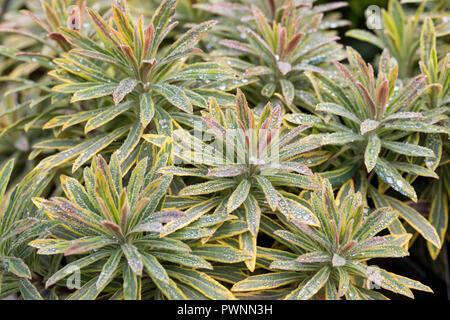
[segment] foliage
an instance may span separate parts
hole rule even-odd
[[[382,53],[368,62],[352,47],[344,48],[336,30],[349,24],[338,11],[348,4],[340,1],[320,4],[313,0],[223,0],[211,1],[171,0],[155,1],[25,0],[12,3],[0,22],[0,300],[15,293],[21,299],[285,299],[345,300],[386,299],[402,295],[414,299],[413,290],[433,292],[426,284],[387,271],[391,260],[410,255],[425,260],[421,242],[436,267],[447,253],[450,188],[448,9],[446,1],[390,0],[381,20],[383,28],[372,31],[349,29],[347,35],[376,45]],[[373,265],[384,258],[383,268]]]
[[[336,300],[344,296],[347,300],[364,299],[362,300],[387,299],[382,294],[369,290],[376,286],[413,298],[410,288],[427,291],[432,290],[416,281],[393,274],[376,266],[367,265],[369,259],[382,257],[391,258],[407,256],[408,252],[402,246],[408,242],[410,235],[394,235],[376,236],[379,232],[388,227],[398,214],[390,208],[386,207],[367,212],[361,193],[355,193],[352,180],[342,186],[335,199],[331,185],[328,180],[324,180],[320,191],[304,193],[302,203],[312,211],[320,221],[320,229],[316,226],[311,227],[295,220],[280,216],[283,228],[274,232],[274,236],[282,242],[294,255],[295,259],[275,258],[268,267],[275,272],[252,276],[235,284],[232,290],[239,291],[264,290],[288,286],[284,291],[288,300],[325,299]]]
[[[37,254],[49,255],[62,254],[76,257],[46,280],[46,288],[61,283],[61,280],[77,270],[82,270],[91,275],[83,286],[69,296],[68,299],[94,299],[98,296],[131,299],[140,299],[143,293],[147,297],[164,296],[170,299],[184,299],[193,294],[178,287],[177,282],[187,285],[198,295],[216,299],[224,299],[233,298],[226,288],[204,273],[195,269],[212,269],[211,264],[197,254],[184,242],[173,237],[167,230],[189,214],[178,210],[158,210],[172,179],[171,175],[160,176],[153,170],[168,160],[163,148],[155,158],[153,163],[149,163],[147,157],[143,158],[132,172],[127,186],[122,185],[122,175],[117,155],[112,156],[109,166],[101,156],[93,158],[91,167],[84,170],[85,186],[81,185],[76,179],[61,175],[61,182],[65,197],[54,197],[49,200],[38,198],[33,200],[38,208],[42,208],[50,219],[58,222],[60,227],[45,238],[41,238],[30,242],[30,246],[38,249]],[[238,260],[247,257],[232,249],[229,254]],[[227,246],[216,246],[215,251],[227,250]],[[118,287],[111,284],[117,282],[121,283]],[[193,282],[192,277],[200,279]]]

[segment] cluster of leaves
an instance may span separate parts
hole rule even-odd
[[[370,259],[406,257],[418,236],[424,237],[431,257],[436,260],[446,239],[450,193],[449,59],[444,1],[411,7],[392,0],[382,14],[383,29],[375,31],[349,30],[348,35],[374,44],[383,50],[374,63],[367,63],[355,49],[342,47],[334,29],[349,24],[333,11],[346,5],[343,1],[316,6],[313,0],[161,1],[116,0],[111,3],[81,0],[25,1],[6,14],[0,26],[0,80],[5,84],[0,101],[0,207],[0,299],[16,293],[23,299],[370,299],[391,299],[392,293],[414,298],[412,290],[433,291],[428,286],[369,264]]]

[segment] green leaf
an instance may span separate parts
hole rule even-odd
[[[241,205],[246,199],[249,193],[251,187],[251,183],[247,179],[243,179],[236,188],[233,192],[228,200],[227,205],[227,213],[231,213],[239,207],[241,206]]]
[[[69,149],[65,151],[55,155],[47,158],[39,164],[38,168],[44,166],[54,167],[62,164],[69,161],[78,155],[79,155],[75,160],[72,167],[72,172],[75,172],[79,168],[102,150],[107,147],[125,133],[128,129],[124,127],[115,130],[107,134],[102,134],[92,139],[87,140],[73,148]]]
[[[93,237],[88,237],[82,238],[72,241],[72,243],[65,252],[65,255],[69,255],[85,253],[87,252],[96,250],[111,244],[115,244],[116,242],[115,240],[104,236],[97,236]]]
[[[96,283],[96,288],[99,290],[108,284],[113,278],[119,267],[120,262],[123,252],[120,250],[116,250],[109,258],[105,264],[104,264],[101,272]]]
[[[140,300],[141,296],[141,287],[142,285],[140,276],[136,275],[135,271],[133,270],[129,264],[125,264],[124,266],[123,275],[123,279],[124,299],[127,300]]]
[[[434,227],[418,212],[403,202],[389,196],[385,195],[383,197],[390,205],[393,209],[397,210],[400,216],[404,219],[417,231],[427,240],[432,244],[438,248],[441,248],[441,243],[440,238]]]
[[[363,139],[362,135],[355,134],[351,132],[336,132],[338,133],[333,133],[327,134],[323,137],[322,141],[322,145],[327,145],[332,144],[341,145],[351,143],[355,141],[362,141]]]
[[[155,257],[149,253],[143,251],[142,255],[142,259],[145,269],[148,274],[152,279],[156,279],[166,284],[170,284],[170,279],[165,269]]]
[[[71,104],[72,103],[80,101],[90,100],[110,95],[113,93],[117,86],[116,84],[95,84],[97,85],[92,85],[87,89],[81,90],[76,92],[73,96],[71,100]]]
[[[234,285],[231,290],[237,292],[241,292],[263,290],[277,288],[302,279],[302,275],[298,273],[294,272],[275,272],[266,274],[251,276],[235,284]]]
[[[132,107],[132,102],[127,102],[114,106],[110,106],[103,109],[98,109],[96,115],[90,118],[85,127],[85,133],[87,133],[102,126],[111,121]]]
[[[439,177],[435,172],[430,169],[417,165],[407,163],[403,162],[390,162],[391,165],[396,169],[400,171],[409,173],[410,174],[418,175],[438,179]]]
[[[96,298],[103,288],[101,290],[97,289],[96,285],[97,279],[98,281],[98,276],[94,277],[83,285],[80,289],[74,292],[74,293],[67,297],[67,300],[95,300]]]
[[[5,270],[8,272],[12,273],[18,277],[31,279],[31,274],[30,270],[23,260],[19,258],[13,257],[3,256],[5,257],[0,257],[0,262]]]
[[[149,93],[145,93],[141,95],[140,100],[140,120],[143,128],[146,128],[153,118],[155,113],[155,108],[154,103]]]
[[[256,199],[255,198],[252,194],[248,194],[248,195],[244,202],[243,202],[245,213],[246,219],[249,229],[249,230],[254,237],[258,237],[257,236],[259,229],[261,214],[261,210]]]
[[[280,195],[278,202],[279,203],[278,207],[280,212],[282,213],[290,220],[296,221],[298,223],[304,224],[308,225],[319,226],[319,221],[314,213],[310,209],[303,205],[298,201],[285,197]]]
[[[182,282],[192,287],[200,292],[207,297],[211,299],[224,300],[234,300],[236,299],[231,292],[218,282],[206,274],[193,270],[187,270],[172,266],[167,268],[170,276],[177,279]]]
[[[236,182],[233,180],[214,180],[203,183],[188,186],[184,188],[180,191],[179,195],[187,195],[191,196],[196,195],[208,194],[228,189],[236,185]]]
[[[286,102],[288,106],[292,105],[295,95],[295,90],[294,86],[291,81],[286,80],[282,79],[280,82],[282,90],[283,95],[286,100]]]
[[[256,181],[260,187],[264,194],[268,204],[272,211],[275,211],[278,205],[278,194],[277,192],[269,180],[263,176],[259,175],[258,175],[254,177]]]
[[[242,174],[247,171],[246,167],[245,166],[237,165],[230,165],[226,166],[216,167],[208,170],[207,176],[214,177],[224,178],[238,176]]]
[[[341,116],[351,120],[359,124],[361,123],[361,120],[356,117],[352,112],[341,106],[337,104],[333,103],[321,103],[316,106],[316,110],[333,114]]]
[[[434,152],[430,149],[413,144],[396,142],[383,140],[382,144],[384,148],[388,149],[397,153],[409,156],[424,157],[433,157],[435,156]]]
[[[114,91],[113,94],[113,98],[115,105],[119,104],[128,94],[132,92],[139,82],[138,80],[131,78],[127,78],[123,80],[122,80]]]
[[[27,230],[38,223],[39,219],[38,221],[36,218],[27,218],[14,222],[14,223],[8,231],[4,232],[0,238],[0,245],[5,241]]]
[[[109,255],[109,252],[101,251],[89,255],[68,264],[59,270],[55,273],[47,280],[46,284],[46,288],[47,288],[54,284],[68,275],[78,270],[80,270],[84,267],[89,265]],[[94,287],[97,282],[94,282]]]
[[[382,180],[392,187],[393,189],[410,198],[414,201],[417,201],[417,197],[416,193],[414,189],[393,167],[380,158],[378,158],[377,163],[374,169],[380,179]]]
[[[382,143],[378,136],[375,134],[369,136],[368,143],[365,150],[364,159],[367,172],[371,172],[374,167],[375,167],[381,148]]]
[[[248,231],[248,227],[247,223],[243,221],[238,220],[236,221],[227,221],[225,222],[216,230],[211,238],[211,240],[216,240],[220,239],[227,238],[244,233],[244,232]]]
[[[24,278],[20,278],[19,281],[19,287],[21,294],[22,298],[25,300],[43,300],[43,299],[39,292],[36,288],[28,279]]]
[[[185,33],[174,42],[169,48],[165,54],[165,60],[187,50],[195,46],[200,39],[218,22],[214,20],[210,20],[212,21],[207,21],[197,25]]]
[[[228,263],[233,263],[242,262],[251,258],[251,256],[230,246],[225,245],[207,244],[203,246],[196,246],[192,247],[192,253],[196,255],[200,256],[208,260],[219,262]]]
[[[14,161],[15,160],[11,159],[0,169],[0,204],[1,202],[7,187],[11,173],[13,169],[14,165]]]
[[[385,46],[383,42],[377,38],[374,34],[364,30],[356,29],[352,29],[354,30],[347,31],[345,35],[348,37],[350,37],[363,41],[368,42],[376,46],[381,49],[384,49]]]
[[[298,292],[293,298],[300,300],[306,300],[312,297],[324,286],[328,279],[330,274],[331,270],[329,266],[324,266],[316,273],[305,283],[301,285],[301,288]]]
[[[432,226],[436,229],[440,240],[444,244],[446,232],[448,227],[449,211],[449,201],[447,195],[443,189],[443,183],[442,179],[435,183],[436,188],[435,186],[432,190],[432,196],[433,194],[429,218],[429,220]],[[431,256],[434,260],[437,258],[440,251],[437,247],[433,246],[430,242],[427,242],[427,246]]]
[[[150,24],[153,24],[155,30],[155,38],[154,43],[156,43],[155,49],[156,51],[157,45],[163,40],[162,35],[164,35],[164,31],[167,27],[170,21],[170,19],[174,14],[177,0],[163,0],[155,11]]]
[[[47,255],[59,254],[64,253],[67,249],[72,243],[73,242],[69,240],[51,239],[38,239],[28,243],[29,246],[40,249],[37,252],[38,254]]]
[[[153,280],[157,286],[166,297],[170,300],[187,300],[187,298],[185,294],[181,291],[175,282],[171,279],[169,279],[169,283],[167,285],[165,282],[158,280],[160,279],[155,278]]]
[[[142,257],[137,248],[133,245],[128,243],[123,243],[121,247],[131,269],[136,275],[140,276],[142,275],[143,265]]]
[[[166,237],[165,238],[157,239],[139,239],[134,242],[136,245],[143,246],[147,246],[151,249],[157,249],[177,251],[186,252],[191,252],[191,248],[188,245],[181,241],[174,239]]]
[[[261,93],[264,97],[271,98],[274,93],[276,89],[276,84],[271,82],[272,83],[268,83],[261,89]]]
[[[156,251],[151,253],[159,260],[162,260],[171,262],[192,268],[198,268],[213,269],[212,265],[204,259],[198,256],[188,253],[182,252],[178,252],[175,254],[171,252]]]
[[[207,200],[195,205],[190,208],[185,212],[186,216],[170,222],[165,225],[163,230],[160,235],[160,237],[166,236],[188,225],[198,219],[204,214],[208,212],[218,204],[219,200],[218,198],[213,198],[208,200]]]
[[[120,164],[123,164],[125,161],[135,149],[135,147],[139,144],[140,140],[145,128],[141,124],[140,120],[138,118],[131,126],[130,130],[127,137],[120,148],[117,151],[118,160]]]
[[[151,87],[165,98],[173,105],[183,111],[187,113],[191,114],[193,113],[193,109],[192,105],[190,101],[183,90],[173,85],[165,84],[153,84]]]

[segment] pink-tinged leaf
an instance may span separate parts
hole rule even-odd
[[[294,138],[298,137],[300,133],[312,127],[310,126],[312,125],[301,125],[291,130],[286,134],[279,139],[279,142],[280,146],[284,145],[288,143],[294,139]]]
[[[108,245],[116,243],[113,239],[102,236],[98,236],[94,237],[88,237],[75,240],[73,242],[67,249],[64,254],[66,256],[75,254],[79,254],[97,250]]]
[[[111,27],[107,24],[99,14],[90,8],[87,9],[91,19],[95,26],[98,31],[111,43],[114,47],[119,48],[119,44],[117,40],[112,37],[113,31]]]
[[[336,61],[332,61],[332,62],[348,82],[354,84],[356,81],[353,75],[345,66],[340,63]]]
[[[150,24],[146,30],[145,33],[144,45],[143,50],[143,58],[146,59],[150,58],[150,56],[152,49],[154,39],[155,35],[155,32],[153,24]]]
[[[281,27],[278,31],[278,38],[277,51],[282,59],[284,58],[284,53],[286,45],[287,39],[286,27]]]
[[[341,254],[344,254],[358,243],[356,242],[358,241],[352,240],[350,241],[342,247],[341,252],[340,250]]]
[[[124,239],[121,228],[117,225],[112,222],[108,221],[102,221],[101,223],[103,227],[104,227],[109,231],[115,236],[119,239]]]
[[[48,38],[56,42],[60,48],[64,50],[65,51],[69,51],[72,47],[72,46],[61,33],[57,32],[52,32],[47,35]]]
[[[48,33],[51,33],[52,31],[50,27],[43,21],[34,14],[34,13],[24,9],[25,10],[20,10],[20,12],[30,17],[31,18]]]
[[[219,43],[229,48],[240,51],[248,53],[255,55],[259,55],[255,52],[254,52],[252,48],[248,45],[244,43],[238,41],[232,40],[221,40]]]
[[[377,107],[378,105],[377,112],[377,119],[381,119],[383,117],[385,109],[389,96],[389,86],[388,82],[386,78],[384,78],[378,90],[377,99]]]
[[[164,230],[163,225],[162,223],[158,222],[146,222],[148,223],[143,223],[138,225],[129,232],[131,233],[150,232],[155,233],[159,233],[163,231]]]
[[[423,75],[419,75],[410,82],[396,97],[389,105],[387,108],[387,113],[391,114],[400,110],[400,111],[415,102],[423,93],[427,87],[426,84],[426,77]]]
[[[152,69],[156,63],[156,59],[152,58],[154,59],[147,60],[143,60],[140,67],[139,72],[141,76],[142,79],[147,79],[149,78],[148,76]],[[147,80],[143,80],[145,81]]]
[[[275,129],[280,127],[282,119],[282,108],[279,106],[281,105],[276,105],[273,109],[271,113],[270,120],[269,128]]]
[[[226,131],[218,122],[211,118],[207,116],[203,116],[202,119],[206,124],[209,128],[210,128],[216,133],[223,139],[225,139],[226,135]]]
[[[367,110],[368,114],[368,115],[372,120],[376,115],[376,106],[374,101],[373,100],[373,99],[367,90],[361,82],[357,81],[356,84],[360,90],[360,91],[362,94],[366,103]]]
[[[273,70],[270,68],[263,66],[258,66],[246,70],[244,74],[244,77],[249,77],[265,75],[273,74]]]
[[[300,42],[303,38],[304,37],[304,33],[299,33],[295,35],[294,35],[287,45],[282,58],[285,59],[289,59],[295,51]]]
[[[159,222],[162,223],[167,223],[186,217],[186,213],[180,210],[164,210],[166,211],[161,211],[151,214],[149,218],[153,221]]]
[[[245,96],[241,90],[237,88],[236,101],[236,109],[238,118],[242,123],[245,129],[247,130],[255,127],[254,118],[252,113],[249,107]]]
[[[130,65],[133,69],[133,70],[137,72],[139,69],[139,64],[130,46],[126,45],[120,45],[120,49],[126,59]]]

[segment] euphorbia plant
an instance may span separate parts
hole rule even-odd
[[[374,285],[399,294],[413,297],[411,289],[426,291],[431,291],[431,289],[417,281],[394,274],[368,263],[371,258],[394,258],[409,255],[403,246],[410,238],[411,234],[376,236],[396,218],[397,213],[388,207],[371,210],[366,207],[361,193],[355,193],[353,182],[349,181],[341,187],[336,197],[328,180],[321,180],[321,190],[303,194],[301,203],[312,211],[320,221],[320,227],[312,227],[283,216],[279,216],[284,229],[276,230],[272,236],[285,245],[293,255],[291,259],[278,257],[271,259],[270,268],[275,272],[252,276],[235,284],[232,290],[238,292],[280,288],[285,294],[284,298],[293,300],[318,299],[337,300],[344,297],[348,300],[358,300],[387,299],[384,295],[371,289]]]
[[[250,90],[254,86],[252,97],[262,95],[268,99],[277,96],[290,110],[299,111],[293,99],[300,94],[295,90],[301,89],[299,85],[305,80],[304,71],[315,71],[324,72],[324,68],[330,65],[331,57],[335,59],[344,58],[341,45],[335,43],[339,38],[332,32],[322,29],[323,13],[315,12],[312,8],[310,12],[297,11],[295,0],[284,1],[276,12],[275,17],[267,17],[257,5],[251,5],[251,16],[248,20],[252,22],[252,26],[243,26],[242,33],[237,33],[233,39],[225,39],[219,43],[239,53],[240,62],[223,58],[250,79],[257,78],[257,82],[246,89]]]
[[[174,130],[174,156],[197,168],[168,167],[160,169],[160,173],[201,177],[209,181],[187,186],[178,192],[180,196],[195,196],[209,194],[215,194],[220,200],[219,209],[230,214],[239,208],[243,208],[251,237],[246,238],[249,243],[241,242],[243,248],[248,247],[254,258],[262,206],[275,210],[279,210],[287,216],[293,216],[301,222],[316,224],[314,215],[296,202],[285,198],[277,189],[283,186],[312,189],[317,188],[317,183],[312,177],[312,172],[307,166],[308,158],[302,158],[301,154],[318,148],[319,144],[299,134],[310,126],[300,126],[291,131],[282,126],[281,107],[267,104],[259,117],[250,109],[242,92],[238,90],[235,108],[222,111],[215,102],[211,101],[209,113],[203,112],[202,120],[210,130],[214,139],[210,145],[183,129]],[[154,135],[148,135],[144,137],[152,142],[157,143],[161,138]],[[250,270],[254,269],[254,260],[248,263]]]
[[[413,298],[412,290],[432,291],[420,282],[388,272],[390,260],[411,254],[412,259],[394,259],[407,266],[418,257],[423,263],[425,244],[438,267],[447,253],[449,179],[448,61],[443,0],[419,6],[415,16],[409,16],[414,4],[402,7],[394,0],[383,14],[384,30],[377,30],[378,38],[354,30],[350,35],[367,37],[385,50],[371,63],[353,49],[344,50],[334,29],[347,24],[335,10],[347,5],[342,1],[319,4],[315,0],[113,1],[68,0],[16,1],[0,24],[0,80],[8,84],[0,88],[0,164],[0,206],[0,299],[16,293],[19,299],[382,299],[394,297],[389,291]],[[417,263],[408,276],[426,283],[417,270]],[[382,269],[372,265],[385,258]]]
[[[32,282],[36,276],[35,269],[30,268],[31,265],[36,266],[39,264],[38,259],[33,256],[33,252],[29,250],[28,242],[44,234],[51,228],[51,224],[47,221],[42,221],[41,216],[37,213],[31,202],[32,197],[39,196],[43,191],[51,179],[52,175],[41,175],[33,173],[25,177],[22,182],[15,187],[10,194],[5,195],[7,187],[13,168],[14,161],[10,160],[4,166],[0,167],[0,283],[2,284],[0,288],[0,299],[5,298],[12,294],[20,292],[24,299],[43,299],[36,286]],[[27,263],[31,262],[29,267]]]
[[[316,115],[304,114],[290,114],[285,117],[288,121],[297,124],[308,124],[328,133],[318,135],[324,145],[342,145],[335,157],[341,157],[346,164],[360,164],[353,167],[355,173],[359,166],[360,184],[362,192],[366,195],[368,186],[376,176],[379,180],[379,189],[382,193],[389,187],[417,202],[417,195],[411,183],[417,176],[438,177],[433,171],[414,162],[414,157],[431,158],[436,156],[432,149],[419,145],[419,134],[448,133],[448,129],[440,125],[441,115],[422,110],[418,100],[427,88],[425,76],[419,75],[403,87],[397,87],[397,65],[393,63],[387,51],[384,51],[380,59],[377,78],[371,65],[365,63],[360,55],[349,47],[347,51],[350,69],[336,61],[335,64],[344,79],[345,87],[341,87],[330,79],[319,73],[309,74],[310,79],[316,89],[317,95],[322,102],[316,106]],[[410,216],[411,212],[405,208],[402,212],[408,221],[435,246],[440,247],[440,241],[435,231],[419,213],[414,212],[415,219]],[[402,173],[408,173],[405,179]]]
[[[66,176],[60,177],[65,197],[54,197],[48,200],[39,198],[33,200],[37,207],[42,209],[49,218],[57,222],[60,227],[52,232],[49,237],[32,241],[30,245],[38,249],[38,254],[45,255],[63,254],[74,259],[69,260],[68,264],[46,279],[46,287],[61,284],[61,280],[78,270],[83,274],[83,286],[70,295],[69,299],[95,299],[98,295],[111,298],[141,299],[142,295],[156,298],[164,296],[169,299],[186,299],[196,292],[196,295],[214,299],[233,299],[233,295],[224,287],[212,278],[198,269],[212,269],[211,264],[194,251],[185,243],[165,233],[166,227],[183,219],[186,214],[179,210],[159,210],[173,175],[161,176],[155,172],[159,165],[163,165],[168,158],[164,147],[151,163],[147,157],[140,160],[125,186],[117,156],[113,155],[109,164],[100,156],[93,159],[91,167],[84,170],[84,186],[74,179]],[[238,262],[248,258],[237,250],[228,249],[227,254]],[[216,246],[215,250],[221,251],[224,246]],[[186,285],[192,289],[183,289]]]
[[[167,47],[162,42],[177,23],[171,22],[177,2],[173,0],[167,0],[162,2],[155,12],[149,25],[144,27],[144,17],[136,21],[130,17],[126,4],[123,0],[120,6],[112,5],[112,18],[106,20],[90,7],[86,10],[96,31],[92,39],[79,30],[67,28],[60,28],[62,34],[72,46],[70,52],[64,53],[52,62],[57,66],[49,73],[57,80],[57,85],[52,88],[54,97],[70,98],[71,107],[80,101],[81,108],[74,113],[57,115],[44,125],[43,129],[56,129],[58,133],[84,123],[84,134],[95,134],[88,145],[83,143],[68,147],[60,153],[50,157],[40,164],[40,168],[48,168],[62,165],[74,159],[73,171],[79,168],[96,154],[107,148],[117,139],[122,139],[118,155],[120,163],[133,162],[145,132],[156,130],[162,134],[171,135],[174,108],[188,114],[193,114],[194,106],[206,107],[208,97],[213,96],[226,102],[229,96],[215,90],[201,89],[200,85],[206,81],[215,81],[232,77],[232,73],[226,68],[213,62],[204,62],[186,63],[186,59],[202,52],[194,46],[216,22],[208,21],[194,27]]]

